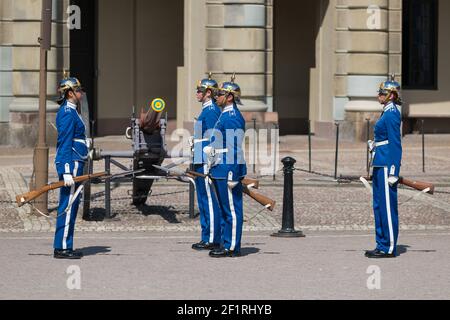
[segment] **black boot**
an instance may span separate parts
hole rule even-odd
[[[192,249],[197,250],[210,250],[215,249],[219,247],[219,245],[217,244],[206,242],[202,240],[202,241],[199,242],[192,245]]]
[[[365,256],[369,258],[395,258],[395,254],[392,254],[386,253],[378,249],[376,249],[374,250],[365,252]]]
[[[71,249],[55,249],[54,252],[54,258],[61,259],[80,259],[84,256],[83,255],[80,251],[75,251]]]
[[[218,258],[223,257],[236,257],[240,256],[240,252],[234,251],[227,249],[224,248],[220,249],[216,249],[209,252],[209,255],[212,257]]]

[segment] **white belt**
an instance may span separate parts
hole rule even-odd
[[[82,139],[73,139],[74,142],[82,143],[83,144],[87,147],[89,147],[88,142],[86,140]]]
[[[208,139],[204,138],[206,139],[195,139],[193,140],[194,144],[197,143],[206,142],[210,140]]]
[[[87,144],[86,140],[82,139],[73,139],[74,142],[77,142],[82,143],[86,145],[87,145]]]
[[[379,142],[377,142],[375,143],[375,147],[379,147],[381,146],[388,145],[389,143],[389,141],[387,140]]]

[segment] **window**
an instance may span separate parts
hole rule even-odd
[[[432,90],[438,90],[437,80],[438,28],[438,0],[403,0],[403,57],[402,66],[403,79],[402,79],[404,89]]]

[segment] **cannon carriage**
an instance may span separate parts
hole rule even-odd
[[[105,218],[111,218],[111,182],[132,182],[131,196],[132,204],[136,206],[144,205],[150,195],[154,181],[163,178],[177,178],[175,177],[168,177],[167,173],[155,168],[154,165],[160,166],[165,158],[172,158],[172,154],[167,148],[166,138],[167,118],[167,112],[163,118],[162,113],[164,106],[164,101],[160,99],[155,99],[152,103],[152,108],[147,112],[141,111],[138,117],[134,109],[130,120],[130,125],[125,131],[125,137],[131,141],[131,147],[129,150],[117,151],[107,151],[92,147],[91,152],[86,169],[86,173],[92,173],[94,161],[104,161],[105,168],[105,172],[110,173],[112,165],[117,167],[124,172],[122,176],[120,173],[112,178],[108,178],[104,181],[105,187],[104,195],[105,197]],[[90,183],[95,183],[95,181],[86,183],[83,194],[83,218],[89,220],[90,213],[91,191]],[[178,179],[179,181],[190,183],[190,211],[193,211],[193,205],[194,181]],[[130,159],[130,168],[128,168],[117,160],[120,159]],[[175,157],[181,157],[185,159],[182,162],[190,160],[190,155],[176,154]]]

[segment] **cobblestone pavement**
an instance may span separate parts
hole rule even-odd
[[[279,160],[288,155],[294,157],[297,161],[294,177],[294,203],[295,225],[297,229],[308,230],[373,230],[373,220],[370,194],[361,184],[337,184],[330,178],[303,172],[309,168],[308,157],[308,139],[304,136],[287,136],[280,138],[280,155]],[[426,135],[426,172],[422,173],[422,160],[421,135],[408,135],[403,140],[404,151],[402,169],[402,175],[408,178],[432,182],[436,184],[437,193],[433,196],[427,195],[405,188],[399,190],[400,227],[404,230],[421,230],[425,229],[450,230],[450,135]],[[171,180],[164,179],[153,184],[152,193],[144,207],[138,209],[130,204],[129,190],[133,187],[128,182],[113,186],[111,207],[113,218],[92,222],[81,220],[82,212],[80,208],[76,229],[82,231],[199,231],[199,219],[189,219],[188,208],[189,197],[188,185]],[[32,171],[32,149],[15,149],[0,146],[0,232],[48,232],[54,230],[58,194],[56,190],[49,193],[49,207],[52,219],[30,214],[31,206],[18,208],[14,201],[16,195],[27,191]],[[253,174],[252,165],[248,165],[249,176],[258,176],[262,183],[260,192],[273,198],[277,203],[274,211],[261,210],[262,206],[245,196],[244,207],[245,216],[244,231],[275,231],[280,229],[283,203],[283,176],[278,167],[276,173],[276,180],[272,178],[272,165],[264,166],[260,165],[256,167],[257,174]],[[338,174],[363,175],[366,170],[366,151],[364,143],[340,142]],[[312,137],[312,170],[327,175],[334,175],[335,146],[334,141]],[[105,137],[96,139],[96,146],[106,150],[129,150],[130,142],[121,137]],[[95,216],[104,217],[104,208],[103,185],[93,186],[91,208]],[[51,147],[50,152],[49,181],[57,180],[53,164],[55,150]],[[100,161],[95,163],[95,171],[103,171],[104,163]],[[131,161],[121,160],[128,168]]]

